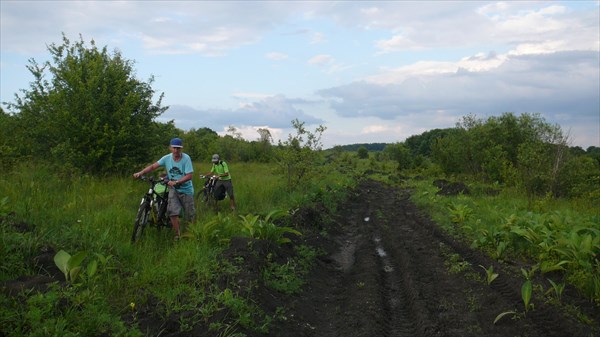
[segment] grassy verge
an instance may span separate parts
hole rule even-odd
[[[470,194],[451,196],[437,195],[438,188],[433,185],[431,179],[411,180],[411,186],[415,191],[412,198],[417,204],[428,211],[432,218],[448,232],[471,242],[471,247],[481,249],[500,262],[509,262],[527,266],[528,273],[539,275],[553,286],[546,292],[560,302],[560,292],[566,285],[573,286],[586,298],[600,306],[600,228],[600,216],[597,209],[590,201],[580,200],[559,200],[551,198],[540,198],[532,207],[528,207],[528,200],[511,189],[500,189],[496,186],[483,186],[473,185]]]
[[[234,235],[272,241],[276,245],[285,242],[285,233],[295,233],[295,228],[276,225],[275,220],[304,205],[316,201],[333,207],[351,182],[344,174],[328,173],[326,179],[316,176],[294,192],[286,190],[284,179],[272,170],[272,165],[230,163],[236,196],[237,214],[230,213],[228,205],[222,204],[220,213],[199,208],[197,221],[185,227],[184,240],[174,243],[171,232],[149,228],[141,242],[131,245],[130,238],[135,211],[147,186],[129,176],[97,178],[87,176],[62,178],[43,168],[23,166],[0,178],[0,250],[3,259],[0,263],[0,280],[6,290],[12,284],[39,280],[40,276],[54,278],[39,283],[39,287],[25,287],[21,290],[0,292],[0,323],[2,334],[7,336],[70,335],[89,335],[140,336],[149,333],[139,327],[152,325],[147,320],[159,322],[176,319],[180,331],[189,331],[201,323],[209,326],[216,334],[233,334],[237,325],[251,331],[266,331],[272,318],[257,308],[247,296],[247,289],[241,291],[223,282],[241,271],[239,267],[218,260]],[[312,255],[300,248],[299,259],[281,265],[270,260],[263,274],[267,285],[284,292],[297,291]],[[54,256],[64,250],[63,257],[72,257],[62,267],[64,275],[55,267]],[[197,164],[194,184],[197,189],[202,185],[198,175],[209,169]],[[164,327],[155,326],[157,332]],[[333,171],[324,167],[323,172]]]

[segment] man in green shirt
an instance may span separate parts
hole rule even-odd
[[[217,182],[215,186],[215,190],[219,190],[220,186],[224,186],[227,194],[230,200],[230,206],[232,211],[235,211],[235,202],[232,182],[231,177],[228,166],[226,162],[221,160],[218,154],[214,154],[212,157],[212,167],[210,172],[206,174],[207,176],[212,175],[218,176]]]

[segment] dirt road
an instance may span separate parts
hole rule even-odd
[[[328,337],[479,336],[598,336],[598,330],[569,317],[564,312],[545,303],[540,299],[534,298],[535,309],[524,315],[521,294],[522,275],[516,274],[517,266],[501,265],[444,234],[410,202],[408,192],[392,188],[376,182],[366,182],[341,208],[332,227],[320,229],[328,234],[305,239],[327,251],[314,269],[301,295],[286,299],[290,308],[285,322],[278,323],[271,331],[270,336],[302,337],[311,336]],[[493,265],[500,276],[488,286],[485,281],[485,272],[479,265],[487,267]],[[493,323],[498,314],[511,310],[518,310],[520,315],[507,315],[497,323]],[[591,307],[588,317],[598,320],[598,311]]]
[[[218,286],[240,292],[239,296],[254,303],[263,317],[273,317],[267,333],[257,333],[255,329],[245,329],[228,310],[221,310],[207,321],[195,319],[205,303],[183,312],[173,312],[166,316],[158,301],[149,298],[146,306],[138,308],[136,325],[148,336],[172,337],[177,336],[211,337],[222,336],[275,337],[391,337],[460,336],[583,337],[600,336],[600,313],[597,307],[580,298],[573,289],[566,288],[562,301],[577,310],[566,311],[545,303],[538,291],[534,292],[534,308],[525,315],[521,295],[521,286],[524,280],[519,271],[522,266],[514,263],[498,263],[444,233],[409,200],[409,192],[372,181],[364,181],[338,209],[337,214],[329,214],[324,207],[304,208],[295,213],[292,223],[299,224],[304,235],[294,237],[296,245],[308,245],[323,252],[307,276],[307,282],[300,293],[291,295],[275,291],[261,281],[267,259],[276,258],[283,262],[294,257],[293,245],[274,246],[270,242],[243,238],[232,238],[230,246],[221,257],[239,267],[240,273],[223,277]],[[54,279],[47,276],[40,275],[4,283],[5,289],[41,288]],[[493,266],[499,277],[488,286],[485,281],[485,272],[480,266]],[[505,316],[497,324],[493,323],[498,314],[515,309],[519,314]],[[55,269],[55,278],[59,273],[51,258],[54,254],[46,253],[48,270]],[[583,314],[589,322],[583,323],[574,317],[573,312]],[[211,323],[234,328],[230,330],[211,329]],[[183,327],[181,321],[195,322],[190,326]],[[534,283],[546,282],[543,276]]]

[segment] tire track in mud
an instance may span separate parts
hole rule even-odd
[[[414,257],[410,255],[412,248],[406,245],[405,241],[414,242],[415,234],[411,227],[399,222],[396,214],[384,214],[397,208],[395,197],[391,195],[383,197],[367,189],[357,203],[349,206],[352,211],[343,227],[350,231],[358,226],[359,235],[354,235],[355,239],[362,240],[354,246],[364,246],[363,250],[354,253],[375,256],[375,263],[371,267],[371,271],[376,273],[376,283],[370,286],[376,288],[376,302],[380,303],[380,311],[371,314],[380,315],[364,334],[364,336],[399,337],[410,336],[427,336],[432,335],[432,328],[425,305],[419,297],[419,289],[418,285],[421,274],[413,264]],[[364,259],[366,257],[356,256],[352,260]],[[394,221],[395,227],[390,227],[390,221]],[[339,329],[337,336],[344,336]],[[360,266],[350,266],[356,268]]]
[[[340,207],[333,226],[327,229],[329,233],[321,243],[328,254],[320,259],[319,264],[308,283],[302,300],[293,304],[295,315],[291,327],[282,329],[276,336],[297,337],[434,337],[527,336],[531,337],[550,336],[590,336],[589,331],[572,322],[566,322],[552,310],[542,305],[524,319],[511,320],[509,316],[494,326],[493,322],[498,313],[522,307],[520,296],[521,280],[504,271],[499,264],[450,237],[441,230],[410,201],[408,191],[393,188],[377,181],[362,182],[356,194]],[[489,287],[482,280],[484,273],[478,265],[489,266],[491,263],[500,275]],[[450,272],[448,262],[450,255],[459,256],[468,271]]]

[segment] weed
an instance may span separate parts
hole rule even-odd
[[[486,284],[489,285],[500,275],[494,272],[494,269],[492,264],[489,268],[485,268],[484,266],[480,265],[478,266],[485,270],[486,276]]]
[[[448,260],[445,261],[445,264],[448,269],[450,273],[459,273],[463,272],[467,270],[471,267],[470,263],[462,259],[460,255],[456,253],[450,253],[452,254],[448,255]]]
[[[548,293],[552,291],[553,291],[555,297],[560,303],[562,295],[562,294],[565,288],[565,283],[557,283],[550,279],[548,279],[548,280],[552,286],[553,287],[546,292]]]

